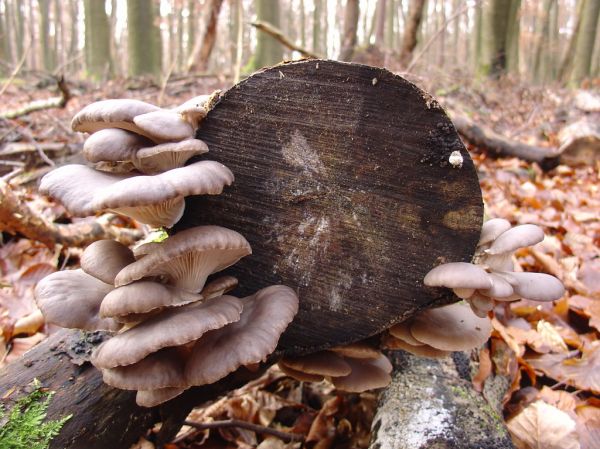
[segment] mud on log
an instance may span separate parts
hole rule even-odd
[[[449,298],[438,290],[423,287],[422,277],[437,263],[470,260],[478,240],[484,210],[475,168],[451,121],[433,98],[407,81],[383,69],[329,61],[313,60],[282,65],[257,73],[226,92],[210,112],[197,133],[210,147],[209,157],[227,165],[237,177],[234,185],[221,196],[187,198],[185,215],[175,231],[199,224],[218,224],[241,232],[251,244],[254,252],[228,271],[240,279],[240,297],[271,284],[284,284],[296,289],[301,300],[299,313],[280,341],[278,354],[297,355],[369,337],[427,307]],[[73,414],[51,447],[72,449],[125,448],[156,421],[163,420],[163,442],[176,429],[192,406],[219,395],[250,375],[242,369],[217,384],[194,389],[154,410],[135,407],[133,394],[103,386],[99,372],[86,363],[78,367],[71,362],[70,348],[80,346],[75,334],[63,333],[41,344],[24,359],[0,374],[0,391],[14,390],[11,399],[16,399],[36,375],[45,387],[58,391],[51,404],[49,417]],[[457,152],[462,156],[462,166],[451,166],[448,157]]]

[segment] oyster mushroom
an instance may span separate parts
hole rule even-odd
[[[128,247],[114,240],[100,240],[91,244],[84,250],[80,259],[81,268],[88,274],[108,284],[113,284],[117,273],[123,268],[134,261],[133,253]]]
[[[151,244],[146,255],[121,270],[114,281],[117,288],[145,277],[160,276],[165,277],[170,285],[193,292],[201,291],[209,275],[225,268],[235,263],[241,258],[251,253],[250,245],[242,235],[232,230],[217,226],[200,226],[180,232],[160,243]]]

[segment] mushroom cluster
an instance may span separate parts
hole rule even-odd
[[[488,340],[492,330],[491,321],[487,316],[483,318],[476,316],[471,310],[467,304],[461,302],[437,308],[425,310],[411,319],[402,322],[391,327],[383,338],[383,347],[390,349],[402,349],[419,356],[432,357],[443,357],[454,351],[466,351],[480,346]]]
[[[498,218],[487,221],[483,225],[473,264],[460,262],[446,263],[432,269],[424,278],[424,285],[431,287],[450,287],[458,297],[467,301],[476,315],[480,317],[486,317],[488,312],[493,309],[495,302],[504,302],[525,299],[537,301],[554,301],[564,296],[564,287],[558,279],[548,274],[527,272],[513,272],[514,267],[512,259],[514,253],[517,249],[537,244],[544,239],[544,233],[538,226],[530,224],[519,225],[513,228],[507,220]]]
[[[359,342],[343,346],[340,346],[299,357],[285,357],[279,361],[278,365],[284,373],[298,380],[303,381],[319,382],[325,379],[334,385],[338,390],[357,393],[373,389],[386,387],[391,381],[392,365],[385,355],[375,348],[363,342]]]
[[[175,397],[190,387],[213,383],[243,366],[251,366],[265,360],[276,348],[279,338],[298,311],[298,297],[291,288],[280,285],[270,286],[242,299],[225,294],[237,285],[237,280],[229,275],[208,280],[209,276],[230,266],[251,252],[250,243],[236,231],[212,225],[187,229],[158,242],[145,243],[132,250],[116,241],[102,240],[89,245],[81,255],[81,269],[56,272],[41,280],[36,287],[35,298],[48,323],[90,331],[108,331],[112,335],[93,351],[90,361],[102,372],[105,383],[117,388],[135,390],[138,405],[152,407]],[[42,190],[58,199],[74,215],[85,215],[108,209],[129,216],[152,226],[172,226],[183,214],[184,196],[192,194],[217,194],[233,181],[233,175],[224,165],[211,161],[201,161],[182,167],[190,157],[207,151],[206,144],[193,138],[197,123],[205,114],[206,97],[198,97],[172,111],[163,110],[142,102],[131,100],[107,100],[85,107],[73,120],[73,129],[93,133],[84,146],[86,159],[101,166],[67,165],[49,173],[42,181]]]
[[[40,184],[40,191],[57,199],[75,216],[88,216],[100,211],[109,211],[128,216],[153,227],[172,227],[181,217],[185,208],[184,197],[191,195],[216,195],[233,182],[234,176],[228,168],[217,162],[205,160],[184,166],[191,157],[208,152],[207,144],[193,137],[199,121],[206,115],[207,104],[211,101],[209,96],[199,96],[172,110],[166,110],[138,100],[118,99],[100,101],[87,106],[76,115],[72,122],[72,130],[91,133],[90,137],[84,142],[83,155],[94,167],[77,164],[65,165],[45,175]]]

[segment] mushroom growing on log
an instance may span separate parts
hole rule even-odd
[[[448,117],[433,98],[404,79],[383,69],[329,61],[312,60],[286,64],[259,72],[223,94],[202,122],[196,136],[208,144],[212,160],[222,163],[234,173],[237,181],[220,196],[186,198],[186,210],[174,233],[200,224],[221,225],[245,235],[254,253],[223,273],[240,279],[239,293],[244,297],[268,285],[283,283],[294,288],[301,299],[299,313],[281,338],[277,352],[292,357],[347,344],[378,333],[423,308],[453,300],[448,291],[423,288],[422,280],[431,267],[447,261],[471,261],[479,236],[484,208],[474,166]],[[51,444],[51,448],[126,448],[163,415],[162,442],[169,440],[192,406],[256,375],[242,368],[213,385],[193,388],[155,409],[141,410],[135,404],[135,394],[103,386],[100,373],[88,363],[73,366],[74,347],[81,355],[74,360],[89,360],[89,354],[76,334],[64,332],[33,350],[25,359],[7,367],[0,377],[1,390],[13,392],[5,401],[11,401],[23,394],[32,378],[37,376],[44,386],[57,390],[49,409],[49,419],[69,412],[74,414]],[[456,150],[462,155],[463,166],[454,168],[449,159]]]

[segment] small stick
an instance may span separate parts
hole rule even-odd
[[[266,33],[278,41],[285,46],[292,50],[300,52],[304,57],[311,58],[319,58],[319,56],[312,52],[293,43],[288,37],[284,35],[282,31],[268,22],[260,21],[255,21],[250,24],[256,28]]]
[[[283,432],[272,428],[263,426],[240,420],[232,419],[228,420],[215,421],[207,423],[199,423],[186,420],[184,424],[199,430],[226,428],[237,427],[253,431],[257,433],[271,435],[281,439],[284,443],[295,442],[304,442],[304,436],[299,434]]]

